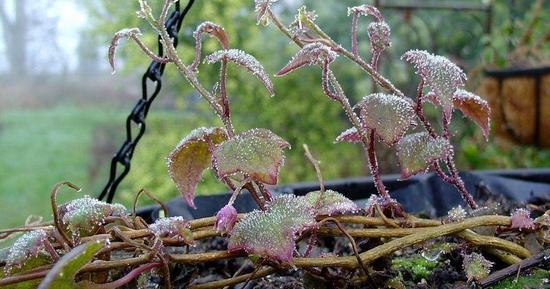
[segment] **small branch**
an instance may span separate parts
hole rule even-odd
[[[260,278],[277,272],[277,269],[270,267],[266,267],[255,272],[225,279],[201,284],[194,285],[190,285],[186,288],[191,289],[210,289],[221,288],[241,283],[246,281],[251,278]]]
[[[321,194],[319,199],[323,198],[322,197],[323,192],[325,191],[325,187],[323,177],[320,168],[320,162],[314,158],[314,157],[311,153],[307,144],[303,144],[304,152],[304,153],[306,157],[310,162],[313,166],[317,176],[318,181],[320,186],[320,190]],[[318,199],[316,206],[315,204],[316,208],[319,201]]]
[[[417,88],[416,98],[415,101],[415,105],[413,105],[414,110],[416,114],[422,123],[424,127],[429,134],[432,138],[436,138],[438,136],[437,135],[431,124],[425,115],[423,105],[423,97],[424,99],[423,91],[424,83],[422,79],[421,79]]]
[[[376,137],[374,128],[372,129],[368,138],[368,142],[365,148],[368,159],[370,169],[373,179],[374,183],[379,195],[383,197],[386,200],[390,200],[391,198],[382,181],[380,175],[377,159],[375,152],[375,139]]]
[[[80,188],[73,184],[67,181],[61,182],[56,184],[51,191],[50,198],[54,221],[54,225],[64,240],[70,247],[74,247],[72,240],[68,236],[66,232],[62,226],[61,222],[59,218],[59,213],[57,207],[57,201],[56,203],[57,194],[62,186],[67,186],[73,189],[78,192]]]

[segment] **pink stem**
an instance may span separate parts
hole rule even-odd
[[[390,196],[383,183],[381,179],[377,159],[375,152],[375,130],[370,130],[369,141],[367,147],[367,154],[371,172],[375,186],[380,196],[382,196],[386,200],[390,200]]]

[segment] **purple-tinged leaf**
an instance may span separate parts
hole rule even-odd
[[[411,124],[413,124],[415,115],[414,110],[411,104],[402,98],[394,95],[381,93],[375,93],[364,97],[356,106],[360,109],[360,115],[365,126],[375,130],[376,134],[388,145],[392,145],[402,137]]]
[[[56,263],[50,270],[38,287],[38,289],[42,289],[57,288],[62,289],[77,288],[81,288],[84,286],[80,286],[75,281],[76,276],[83,266],[90,262],[94,257],[96,253],[107,245],[108,245],[108,240],[97,240],[84,243],[76,247],[59,259]]]
[[[217,232],[220,232],[224,234],[231,232],[237,220],[237,211],[232,204],[228,204],[221,208],[216,215],[216,221],[214,226]]]
[[[443,56],[434,55],[425,51],[417,50],[409,50],[401,58],[414,65],[417,75],[421,76],[426,86],[431,88],[443,109],[444,117],[448,122],[450,119],[453,107],[453,95],[458,87],[464,85],[466,78],[466,76],[462,70],[455,64]]]
[[[338,56],[336,52],[332,51],[328,46],[319,42],[318,42],[308,44],[301,48],[293,58],[288,63],[276,73],[276,76],[282,76],[287,74],[291,72],[304,66],[319,64],[323,64],[325,61],[329,63],[333,62],[336,58]]]
[[[531,230],[535,228],[535,222],[530,216],[530,212],[527,210],[522,208],[518,208],[520,209],[516,209],[511,215],[511,219],[510,217],[511,223],[510,228],[520,230],[518,231],[527,230]]]
[[[316,215],[326,215],[330,216],[335,214],[352,213],[359,211],[360,208],[352,201],[341,194],[335,191],[331,190],[327,190],[322,193],[320,191],[316,191],[310,192],[303,197],[310,206],[316,209],[315,212]],[[316,204],[318,206],[315,208]]]
[[[44,243],[48,242],[48,234],[44,229],[33,230],[22,235],[15,241],[11,247],[7,248],[5,259],[0,260],[5,262],[4,273],[7,275],[30,269],[47,264],[52,262],[51,258],[46,254]],[[32,266],[28,266],[32,264]]]
[[[229,252],[243,250],[250,254],[255,254],[268,259],[278,261],[292,263],[293,253],[295,249],[295,245],[296,237],[303,232],[316,226],[313,210],[303,198],[290,195],[276,196],[268,205],[266,211],[255,210],[249,214],[235,225],[231,236],[229,239],[228,248]]]
[[[271,7],[272,4],[278,1],[279,0],[255,0],[255,11],[257,15],[256,19],[257,23],[257,25],[261,24],[265,26],[269,24],[269,17],[268,12]]]
[[[368,26],[367,33],[372,46],[372,51],[381,51],[391,46],[391,37],[390,39],[391,31],[390,26],[386,22],[380,21],[382,22],[371,22]]]
[[[269,130],[263,129],[252,129],[236,136],[218,145],[213,154],[213,158],[218,172],[222,177],[229,176],[236,174],[244,174],[256,181],[271,185],[275,185],[278,180],[280,166],[284,163],[284,158],[283,149],[290,146],[286,141]]]
[[[448,141],[442,137],[432,138],[425,131],[404,136],[397,144],[397,154],[401,168],[401,178],[405,179],[413,175],[428,169],[433,162],[443,159],[451,153],[451,147]]]
[[[223,27],[214,23],[207,21],[202,23],[201,23],[194,32],[193,35],[197,42],[201,42],[201,37],[203,33],[206,33],[213,37],[215,37],[220,43],[224,49],[228,49],[229,42],[228,39],[227,35]]]
[[[181,216],[171,217],[161,218],[157,220],[152,224],[149,227],[152,233],[159,237],[166,237],[178,240],[186,243],[187,244],[193,244],[194,242],[191,230],[190,229],[190,223]]]
[[[133,36],[136,36],[141,34],[140,30],[137,28],[133,28],[129,29],[123,29],[115,33],[113,37],[110,45],[108,51],[108,60],[112,70],[113,75],[116,71],[115,66],[115,59],[116,49],[118,45],[121,38],[127,38],[127,39]]]
[[[274,95],[273,85],[261,63],[257,59],[241,50],[237,49],[226,49],[224,50],[219,50],[209,55],[205,58],[205,62],[210,64],[222,61],[222,60],[230,61],[244,68],[253,75],[261,81],[271,95]]]
[[[348,16],[355,14],[358,15],[362,16],[366,16],[370,15],[374,17],[379,22],[380,22],[384,21],[384,17],[376,7],[369,5],[365,4],[363,5],[351,7],[348,7]]]
[[[453,103],[454,107],[462,111],[462,113],[471,118],[481,129],[484,136],[486,140],[488,140],[490,124],[490,115],[491,111],[488,102],[480,97],[470,92],[466,91],[462,89],[457,89],[453,96]]]
[[[341,133],[335,140],[335,142],[344,142],[357,143],[361,142],[361,135],[357,130],[355,127],[346,130]]]
[[[194,130],[178,144],[168,157],[168,168],[170,176],[175,183],[182,196],[191,207],[196,208],[193,201],[195,191],[197,186],[200,181],[203,171],[211,166],[211,154],[210,145],[214,146],[226,140],[227,136],[225,130],[217,127],[213,128],[206,128],[202,127]]]

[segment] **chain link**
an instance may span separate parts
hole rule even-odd
[[[146,71],[143,75],[141,84],[142,88],[142,97],[136,104],[126,119],[126,139],[120,148],[111,160],[109,178],[105,186],[98,199],[103,200],[106,196],[106,202],[111,203],[114,197],[117,188],[120,183],[129,172],[131,167],[131,161],[136,147],[139,141],[144,134],[146,129],[146,125],[145,121],[151,105],[161,90],[162,86],[162,77],[166,64],[152,61]],[[182,25],[183,20],[194,3],[194,0],[189,0],[183,11],[180,11],[180,2],[176,1],[174,10],[169,16],[165,22],[165,27],[174,46],[177,47],[178,43],[177,35]],[[158,54],[161,58],[164,54],[160,35],[157,42],[158,48]],[[148,85],[150,83],[154,85],[150,96]],[[118,171],[120,166],[123,171]],[[134,137],[133,131],[137,131]]]

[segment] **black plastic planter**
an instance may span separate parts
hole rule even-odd
[[[538,198],[542,200],[550,201],[550,169],[519,169],[515,170],[483,171],[466,172],[461,174],[468,190],[474,197],[474,199],[493,197],[497,200],[501,197],[515,201],[529,201]],[[397,175],[384,176],[383,181],[393,197],[399,201],[409,213],[423,213],[430,216],[438,217],[446,215],[449,209],[460,204],[466,206],[454,187],[444,182],[436,174],[424,174],[400,181]],[[200,196],[195,199],[196,209],[191,208],[179,197],[166,203],[170,216],[182,216],[187,219],[193,219],[212,216],[216,214],[219,209],[225,205],[230,198],[230,194],[225,193],[216,195]],[[370,195],[376,193],[376,191],[371,178],[354,178],[330,181],[326,182],[326,188],[340,192],[357,203],[360,207],[364,207],[366,201]],[[317,183],[298,183],[290,185],[282,185],[272,189],[273,194],[289,194],[302,195],[320,188]],[[248,193],[243,193],[237,199],[234,205],[238,212],[248,212],[258,207]],[[160,208],[157,204],[139,209],[137,213],[149,223],[157,219]]]

